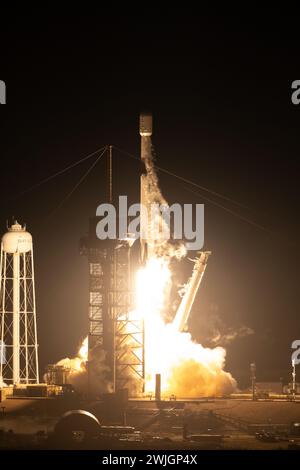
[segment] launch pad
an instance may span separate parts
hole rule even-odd
[[[300,444],[300,426],[299,401],[295,402],[279,399],[253,401],[249,398],[222,399],[204,398],[200,400],[166,400],[158,402],[154,400],[131,400],[126,404],[108,399],[94,402],[82,401],[75,397],[67,399],[49,398],[29,398],[7,399],[1,403],[2,410],[0,414],[0,448],[57,449],[178,449],[280,449],[297,448]]]

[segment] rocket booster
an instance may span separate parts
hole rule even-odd
[[[150,137],[152,134],[152,114],[150,113],[141,113],[140,116],[140,133],[141,137]],[[143,155],[141,157],[143,160]]]
[[[140,216],[140,242],[141,248],[140,253],[141,259],[141,263],[145,264],[150,255],[151,246],[153,246],[149,237],[151,237],[150,203],[148,197],[147,185],[148,185],[147,175],[142,174],[140,178],[140,203],[142,208]],[[140,113],[140,128],[139,130],[141,138],[141,160],[143,161],[146,171],[151,158],[151,146],[152,124],[152,115],[149,113]]]

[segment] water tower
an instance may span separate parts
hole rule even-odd
[[[32,235],[26,229],[15,221],[3,236],[1,245],[0,280],[0,382],[10,385],[39,383],[37,333],[34,276]]]

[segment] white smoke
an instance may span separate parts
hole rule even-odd
[[[109,368],[105,363],[106,352],[100,346],[96,346],[89,351],[89,362],[88,359],[88,337],[86,337],[81,346],[76,356],[72,358],[65,358],[60,360],[56,365],[59,366],[64,366],[68,371],[68,383],[72,384],[75,390],[81,394],[92,396],[97,396],[103,393],[107,393],[112,391],[112,385],[108,378]]]
[[[7,387],[7,384],[2,380],[4,379],[0,378],[0,388],[5,387]]]
[[[169,232],[170,228],[162,216],[160,211],[156,211],[154,219],[151,220],[151,225],[150,230],[154,235],[150,238],[154,244],[153,249],[154,255],[157,257],[171,258],[180,259],[186,256],[187,251],[184,242],[180,240],[175,240],[171,238],[169,240],[165,238],[164,234]],[[163,196],[160,189],[157,174],[155,168],[152,150],[151,137],[144,137],[144,159],[146,174],[142,176],[142,182],[144,178],[143,188],[147,206],[152,207],[156,205],[168,207],[168,204],[166,200]],[[156,228],[160,226],[160,231],[158,234]]]
[[[170,284],[172,280],[169,267],[172,258],[180,259],[187,254],[183,240],[176,244],[171,240],[164,241],[158,240],[154,247],[154,259],[148,261],[148,265],[140,272],[140,278],[144,279],[144,285],[137,286],[138,294],[141,300],[139,308],[143,315],[148,310],[145,321],[146,335],[146,370],[149,374],[146,378],[146,388],[153,390],[155,373],[162,373],[162,389],[164,394],[171,393],[183,397],[218,396],[229,394],[236,389],[236,382],[229,372],[224,371],[226,352],[223,347],[205,348],[191,340],[191,334],[177,331],[172,323],[166,324],[163,319],[164,310],[170,307]],[[146,147],[147,149],[145,161],[147,184],[143,184],[146,191],[147,203],[167,204],[160,190],[151,150],[151,138],[147,137]],[[161,263],[152,262],[156,259],[161,261]],[[183,286],[182,296],[187,286]],[[166,221],[162,220],[159,222],[163,225]]]

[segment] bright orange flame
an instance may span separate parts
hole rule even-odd
[[[167,262],[161,258],[153,258],[148,261],[146,266],[138,271],[137,276],[136,288],[137,298],[137,311],[139,315],[144,321],[144,327],[145,333],[144,340],[146,376],[145,392],[153,392],[155,385],[155,374],[162,372],[161,368],[162,364],[160,360],[162,336],[164,329],[164,323],[161,317],[161,312],[164,306],[166,293],[168,285],[171,279],[171,274]]]
[[[86,336],[86,337],[83,341],[78,352],[78,355],[82,360],[87,361],[88,359],[88,336]]]
[[[69,369],[70,369],[70,374],[76,374],[87,371],[86,370],[86,362],[88,359],[88,335],[83,341],[80,347],[76,357],[72,358],[68,358],[62,359],[56,364],[58,365],[62,365]]]
[[[185,397],[192,396],[214,396],[229,393],[235,388],[235,382],[231,375],[223,370],[226,352],[223,348],[219,347],[213,349],[205,348],[191,340],[191,334],[179,332],[172,323],[166,325],[161,315],[163,309],[167,301],[168,288],[171,281],[171,274],[167,260],[163,258],[151,258],[146,265],[137,272],[136,287],[136,306],[139,316],[144,319],[145,331],[145,339],[144,343],[145,351],[146,382],[145,387],[146,393],[153,393],[155,388],[155,374],[161,373],[161,386],[163,395],[174,394]]]

